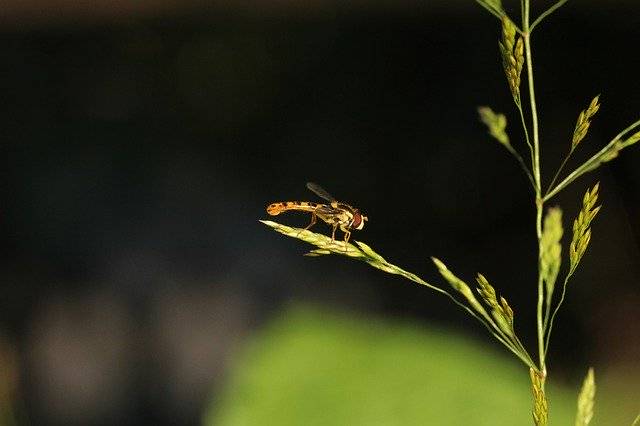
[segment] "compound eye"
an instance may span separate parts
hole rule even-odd
[[[357,210],[354,214],[352,224],[351,226],[355,229],[361,230],[364,226],[364,222],[362,216]]]

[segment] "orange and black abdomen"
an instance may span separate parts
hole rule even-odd
[[[274,216],[288,210],[297,210],[301,211],[314,212],[319,204],[311,202],[289,201],[286,202],[281,202],[273,203],[267,206],[266,210],[268,214]]]

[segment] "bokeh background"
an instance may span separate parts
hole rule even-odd
[[[499,24],[472,1],[258,1],[89,2],[6,0],[0,10],[1,92],[0,275],[0,411],[6,424],[303,424],[397,424],[464,424],[439,415],[479,404],[482,419],[510,418],[515,402],[486,407],[494,392],[523,399],[520,416],[528,421],[529,395],[526,371],[450,301],[415,285],[343,258],[302,258],[307,246],[274,233],[258,222],[271,201],[313,198],[303,185],[310,180],[322,184],[338,198],[361,208],[371,219],[357,236],[390,260],[434,282],[441,282],[427,258],[435,254],[466,280],[481,270],[512,304],[524,342],[533,347],[536,258],[531,193],[516,163],[489,137],[475,115],[479,104],[507,113],[513,141],[521,136],[498,56]],[[612,401],[598,424],[614,424],[613,415],[629,424],[638,411],[640,342],[640,148],[634,147],[600,170],[585,177],[553,200],[564,208],[565,242],[585,189],[600,180],[603,209],[594,223],[592,244],[571,284],[549,355],[551,379],[570,396],[557,398],[572,412],[573,397],[588,366],[595,366],[602,398]],[[570,2],[538,29],[533,45],[546,182],[566,152],[577,115],[600,92],[602,107],[567,171],[640,116],[637,45],[640,14],[634,1]],[[307,216],[293,214],[279,218],[286,224],[306,225]],[[543,0],[534,6],[540,10],[553,3]],[[513,11],[519,2],[504,2]]]

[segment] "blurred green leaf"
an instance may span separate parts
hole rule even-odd
[[[578,397],[576,418],[575,423],[576,426],[587,426],[592,420],[594,413],[594,403],[596,388],[593,368],[590,368],[585,378],[580,392]]]
[[[445,330],[419,327],[412,323],[375,320],[369,318],[337,314],[306,307],[293,307],[285,312],[254,338],[239,357],[235,357],[227,387],[215,399],[206,414],[204,424],[208,426],[253,426],[268,425],[289,426],[364,425],[368,426],[455,425],[493,426],[530,424],[530,385],[519,364],[512,362],[512,358],[470,339]],[[573,419],[575,403],[573,392],[551,387],[548,393],[554,402],[550,416],[551,424],[570,424]]]

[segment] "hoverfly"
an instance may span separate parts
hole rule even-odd
[[[338,227],[344,232],[344,241],[348,242],[351,234],[351,230],[355,229],[360,230],[364,227],[364,222],[369,219],[357,209],[345,203],[339,202],[320,186],[314,183],[308,182],[306,187],[320,197],[328,201],[330,205],[311,202],[299,201],[292,201],[272,203],[268,206],[266,210],[268,214],[274,216],[288,210],[295,210],[309,212],[312,214],[311,221],[305,229],[305,231],[315,224],[318,217],[328,224],[332,226],[332,240],[335,240],[335,234]]]

